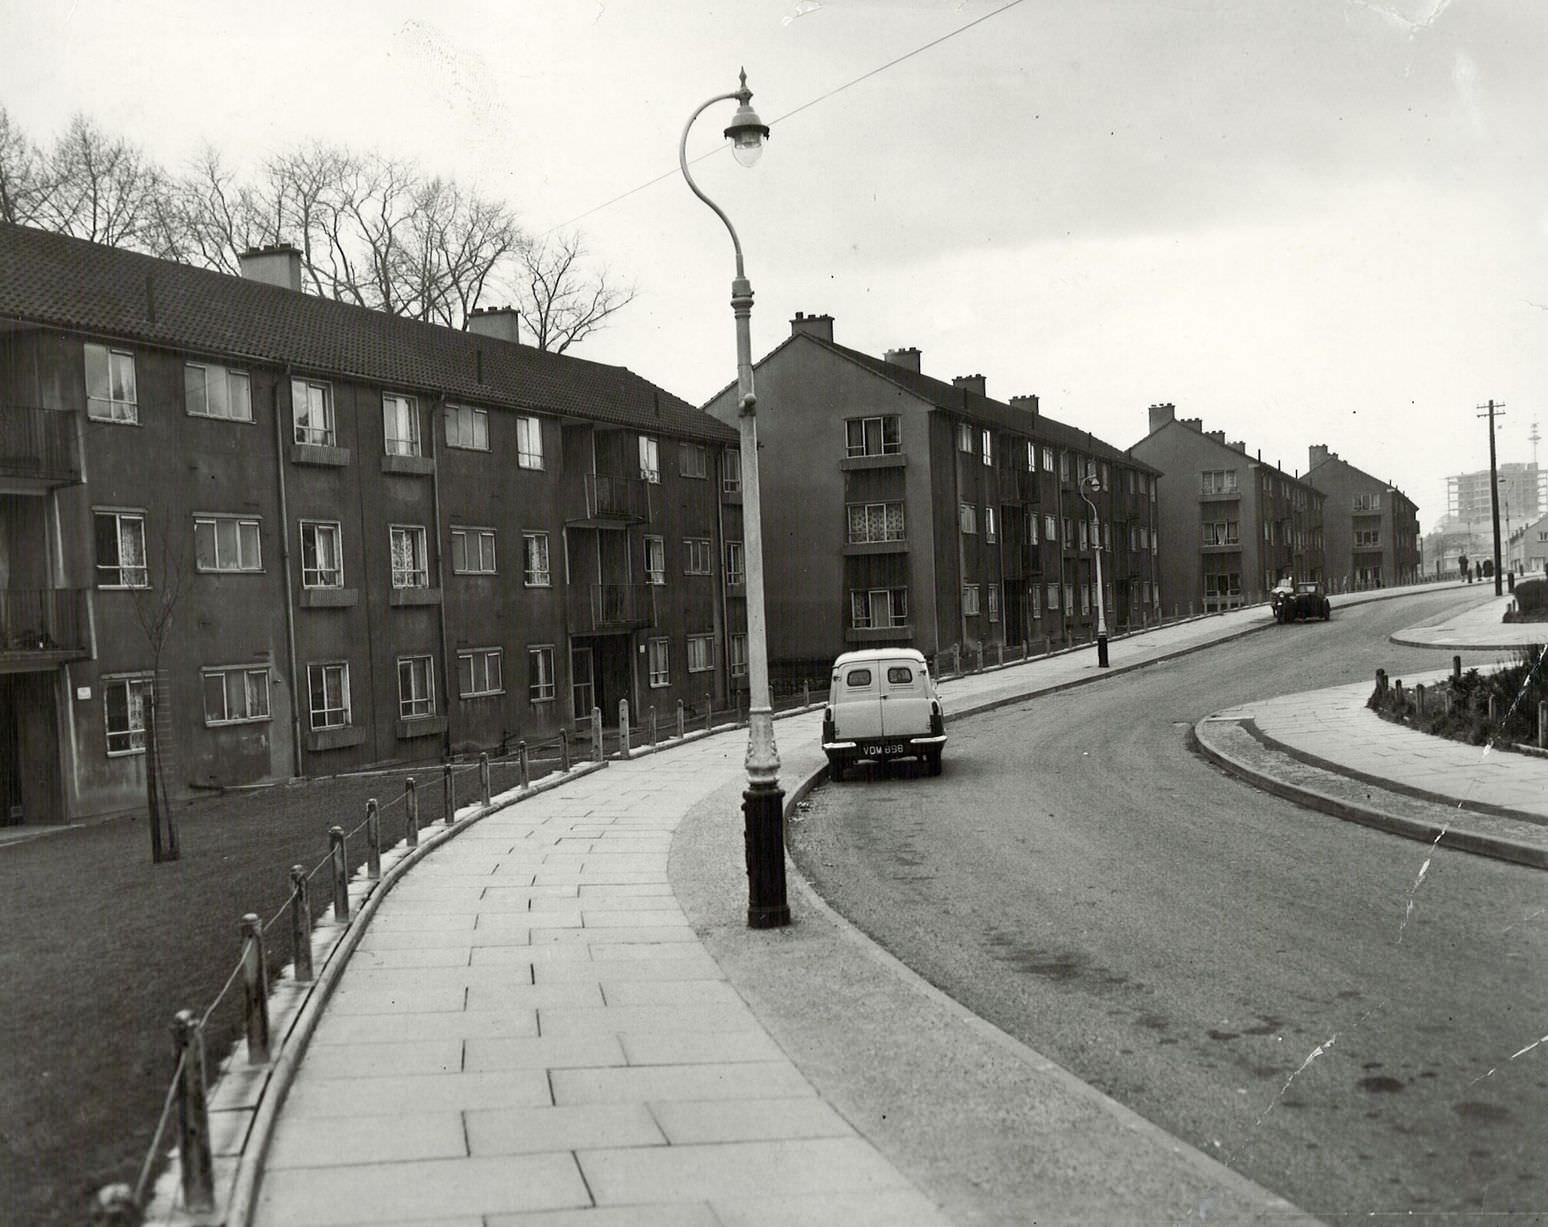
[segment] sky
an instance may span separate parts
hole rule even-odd
[[[532,233],[579,227],[592,260],[638,290],[634,303],[572,353],[629,367],[695,404],[735,379],[730,238],[675,172],[681,129],[701,101],[734,90],[742,67],[772,139],[755,169],[738,167],[720,141],[735,104],[713,106],[691,130],[696,179],[737,225],[755,295],[754,357],[780,344],[796,311],[833,315],[836,341],[873,354],[915,345],[928,375],[984,374],[991,397],[1038,394],[1044,412],[1127,448],[1147,433],[1147,405],[1164,401],[1293,472],[1306,470],[1308,445],[1321,443],[1415,499],[1426,532],[1445,510],[1445,475],[1488,467],[1487,400],[1506,404],[1497,435],[1501,462],[1532,460],[1531,426],[1548,427],[1548,14],[1538,0],[806,0],[547,0],[267,4],[0,0],[0,103],[35,140],[47,144],[79,110],[177,168],[211,143],[240,167],[314,139],[406,158],[507,201]]]

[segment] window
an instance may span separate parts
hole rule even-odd
[[[149,676],[126,677],[105,677],[102,682],[104,695],[106,752],[109,757],[131,754],[143,753],[145,746],[145,703],[153,681]]]
[[[256,572],[262,570],[260,542],[260,521],[254,518],[242,518],[230,516],[196,516],[194,520],[195,566],[200,572]]]
[[[494,574],[496,569],[495,531],[490,529],[458,527],[451,530],[453,572],[459,574]]]
[[[687,640],[687,665],[689,673],[706,672],[713,668],[714,635],[688,635]]]
[[[554,666],[554,647],[546,645],[528,647],[529,702],[533,703],[552,702],[556,697],[556,684]]]
[[[487,411],[471,407],[448,404],[444,412],[446,444],[451,447],[485,451],[490,450]],[[518,448],[518,463],[520,463],[520,452]]]
[[[648,584],[660,586],[665,584],[666,567],[664,538],[660,536],[646,536],[644,540],[645,568]]]
[[[88,417],[94,420],[134,424],[138,422],[138,411],[134,356],[131,352],[109,349],[101,345],[88,344],[84,345]]]
[[[1073,585],[1067,583],[1063,585],[1064,595],[1064,607],[1068,612],[1073,613],[1075,608],[1074,591]]]
[[[848,525],[848,541],[853,544],[905,540],[904,504],[900,501],[891,503],[852,504],[847,505]]]
[[[415,398],[394,394],[383,394],[383,422],[386,453],[392,455],[417,456],[421,455],[419,417]]]
[[[976,521],[976,509],[971,503],[959,503],[959,513],[960,529],[963,534],[976,534],[977,530]]]
[[[999,621],[999,590],[997,585],[991,584],[986,587],[987,615],[991,623]]]
[[[428,588],[428,573],[426,539],[426,530],[419,526],[390,526],[391,584],[394,589]]]
[[[333,446],[337,442],[331,388],[328,384],[296,379],[291,384],[295,442],[302,444]]]
[[[708,575],[711,571],[711,544],[709,538],[687,538],[683,540],[684,556],[684,574]]]
[[[1102,462],[1099,466],[1100,485],[1103,490],[1109,489],[1110,472],[1106,462]]]
[[[1080,550],[1086,550],[1089,546],[1089,528],[1087,519],[1082,517],[1078,525],[1078,540]]]
[[[993,462],[992,455],[993,455],[992,434],[990,430],[986,428],[981,430],[981,459],[984,466],[992,466]]]
[[[1026,470],[1033,473],[1037,467],[1037,445],[1029,440],[1025,443],[1026,455]]]
[[[204,721],[207,727],[270,720],[269,671],[267,667],[240,667],[201,670],[204,705]]]
[[[745,583],[745,557],[742,541],[728,541],[726,545],[727,567],[726,583],[731,586],[737,586]]]
[[[1062,518],[1061,524],[1062,528],[1062,536],[1061,540],[1066,548],[1072,548],[1075,538],[1072,518],[1066,516]]]
[[[1059,589],[1058,585],[1051,583],[1047,585],[1047,608],[1051,611],[1060,609]]]
[[[1201,472],[1201,492],[1206,495],[1239,493],[1237,470],[1206,470]]]
[[[341,529],[338,523],[303,521],[300,526],[302,553],[302,583],[304,588],[339,588],[343,586],[341,550]]]
[[[433,672],[433,658],[428,656],[401,657],[397,660],[400,718],[407,720],[435,715]]]
[[[551,587],[549,541],[549,533],[540,531],[531,531],[523,533],[524,584],[529,587]]]
[[[1070,476],[1070,453],[1066,451],[1060,451],[1059,456],[1059,475],[1061,480],[1067,481]]]
[[[1079,590],[1080,608],[1080,613],[1084,616],[1089,614],[1091,606],[1091,593],[1088,585],[1082,585]]]
[[[458,652],[459,697],[465,699],[503,694],[503,655],[500,648],[485,648]]]
[[[741,489],[741,458],[738,450],[728,447],[723,450],[722,461],[722,485],[724,493],[739,493]]]
[[[1356,548],[1369,547],[1379,547],[1380,543],[1378,529],[1354,529],[1354,544]]]
[[[543,470],[545,466],[542,426],[539,419],[532,417],[518,417],[516,421],[517,431],[517,453],[518,467],[531,470]]]
[[[641,435],[638,440],[640,477],[645,481],[654,484],[660,481],[659,449],[657,440],[651,436]]]
[[[1041,619],[1042,613],[1041,588],[1035,585],[1028,588],[1028,595],[1030,599],[1031,607],[1031,614],[1034,619]]]
[[[962,595],[963,614],[967,616],[977,616],[980,610],[979,597],[979,586],[975,584],[963,586]]]
[[[1202,542],[1206,546],[1239,544],[1239,521],[1203,522],[1202,527]]]
[[[249,375],[244,372],[231,370],[219,365],[187,363],[185,367],[185,407],[188,415],[244,422],[253,422]]]
[[[1241,580],[1239,572],[1222,572],[1203,575],[1205,597],[1234,596],[1241,594]]]
[[[1052,448],[1048,446],[1043,446],[1041,451],[1042,461],[1042,469],[1047,472],[1053,472],[1054,468],[1054,453]]]
[[[733,633],[730,640],[731,656],[731,677],[737,677],[747,676],[748,671],[748,653],[747,636],[745,632]]]
[[[1036,513],[1029,510],[1025,512],[1026,534],[1028,544],[1037,544],[1039,540],[1039,534],[1038,517]]]
[[[1054,544],[1058,539],[1058,530],[1055,518],[1052,514],[1044,514],[1044,540]]]
[[[347,727],[351,722],[349,686],[349,668],[347,663],[309,664],[308,677],[311,730],[318,730]]]
[[[905,627],[908,623],[908,590],[904,588],[881,588],[877,589],[851,591],[851,608],[852,626],[861,629],[884,629]]]
[[[957,438],[957,444],[959,451],[968,454],[972,454],[974,450],[973,430],[969,423],[958,423]]]
[[[896,415],[850,419],[845,421],[846,439],[846,456],[850,458],[865,456],[891,455],[901,453],[900,417]]]
[[[1359,512],[1380,511],[1380,497],[1378,493],[1356,494],[1353,498],[1353,510]]]
[[[706,449],[702,444],[685,442],[679,444],[679,474],[686,478],[705,479],[707,470],[706,459]]]
[[[94,512],[98,586],[102,588],[145,588],[149,586],[145,543],[144,519],[143,512]]]
[[[995,542],[997,538],[996,520],[995,509],[991,506],[986,506],[984,510],[984,530],[985,540],[989,542]]]
[[[648,645],[648,663],[649,685],[653,687],[663,687],[670,684],[669,650],[670,642],[666,637],[650,639]]]

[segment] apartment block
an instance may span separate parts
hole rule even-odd
[[[883,643],[914,647],[926,653],[996,651],[1090,639],[1097,622],[1097,557],[1100,549],[1105,607],[1110,628],[1138,625],[1158,610],[1156,470],[1083,431],[1043,415],[1034,396],[992,399],[981,373],[945,381],[923,374],[919,349],[896,349],[879,358],[835,343],[831,316],[797,314],[788,339],[755,364],[771,674],[777,677],[826,676],[834,655],[859,645]],[[707,411],[729,424],[737,420],[735,387],[710,400]],[[1097,479],[1094,516],[1078,485],[1087,474]]]
[[[1323,526],[1328,585],[1335,591],[1349,591],[1416,582],[1423,576],[1417,505],[1400,490],[1345,461],[1323,444],[1309,447],[1309,467],[1303,479],[1325,495]]]
[[[1159,524],[1161,569],[1167,580],[1168,602],[1209,611],[1227,609],[1263,599],[1279,579],[1326,581],[1323,491],[1248,452],[1244,442],[1227,440],[1224,430],[1204,431],[1201,419],[1178,419],[1173,404],[1156,404],[1149,408],[1149,433],[1129,450],[1134,457],[1162,472]]]
[[[599,707],[614,724],[621,699],[636,713],[727,704],[746,677],[745,614],[736,565],[742,534],[735,431],[626,369],[542,352],[517,341],[512,311],[477,312],[461,332],[299,293],[299,257],[286,247],[251,253],[237,278],[8,224],[0,230],[0,821],[55,821],[143,806],[147,699],[154,694],[155,731],[170,794],[333,773],[548,739]]]

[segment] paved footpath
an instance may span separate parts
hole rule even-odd
[[[322,1013],[275,1126],[254,1205],[254,1221],[273,1227],[367,1223],[456,1227],[673,1227],[1062,1222],[1308,1221],[1292,1206],[1169,1136],[951,1002],[864,940],[793,879],[791,928],[756,933],[745,929],[739,804],[745,732],[729,731],[600,770],[476,820],[421,862],[385,895]],[[966,715],[1272,626],[1261,607],[1182,623],[1113,642],[1113,671],[1097,671],[1090,648],[951,681],[942,687],[950,714]],[[793,795],[821,773],[816,711],[777,722],[784,782]]]

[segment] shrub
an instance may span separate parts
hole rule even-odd
[[[1518,612],[1523,615],[1542,614],[1548,611],[1548,576],[1517,581],[1514,591]]]

